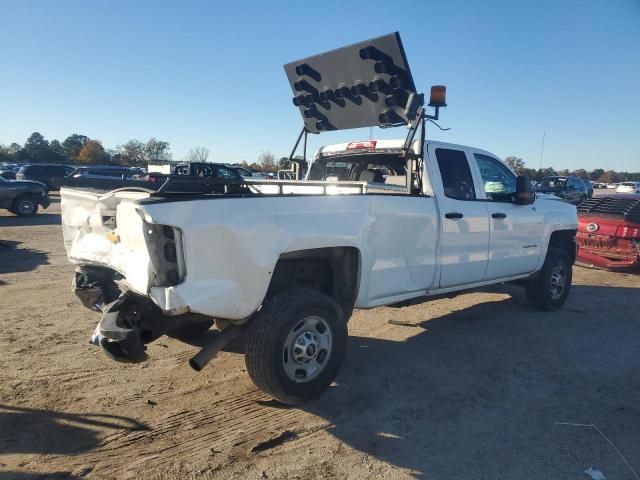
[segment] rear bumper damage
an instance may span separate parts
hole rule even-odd
[[[136,312],[124,306],[128,299],[128,295],[124,294],[115,301],[105,306],[102,317],[91,338],[91,343],[102,348],[107,355],[114,360],[127,363],[136,363],[141,362],[147,359],[146,349],[139,328],[130,320],[129,315]]]
[[[640,256],[634,252],[627,254],[614,253],[607,251],[588,250],[583,247],[579,249],[578,262],[591,266],[614,271],[634,271],[640,269]]]
[[[116,282],[119,276],[115,271],[106,268],[85,266],[77,268],[73,284],[73,291],[85,307],[102,313],[102,317],[91,337],[91,343],[100,347],[107,356],[116,361],[126,363],[139,363],[148,359],[146,345],[164,335],[183,340],[208,331],[214,325],[214,319],[204,315],[189,312],[178,315],[166,315],[150,298],[122,288]],[[199,343],[202,348],[193,358],[189,365],[199,372],[228,342],[242,335],[242,328],[225,325],[226,329],[218,334],[214,333]]]
[[[579,245],[578,258],[578,262],[591,266],[614,271],[632,271],[640,269],[640,245],[637,241],[631,240],[621,241],[615,237],[601,235],[596,237],[592,234],[582,232],[578,232],[576,239]]]

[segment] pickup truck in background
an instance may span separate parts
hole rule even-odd
[[[0,208],[9,210],[12,213],[19,216],[31,216],[35,215],[40,207],[45,209],[49,207],[51,201],[48,195],[46,186],[42,183],[36,181],[22,180],[10,180],[0,177]]]
[[[61,195],[63,232],[68,259],[77,266],[73,288],[84,305],[103,314],[92,340],[116,361],[135,362],[147,360],[145,345],[165,334],[181,339],[207,330],[215,323],[218,333],[189,362],[198,371],[231,339],[243,336],[247,371],[256,385],[280,401],[292,405],[318,396],[333,382],[342,364],[348,340],[347,323],[354,308],[370,308],[509,282],[523,286],[532,305],[545,311],[561,308],[570,292],[578,223],[575,207],[552,197],[536,197],[527,178],[516,176],[496,155],[473,147],[434,142],[425,137],[425,110],[408,115],[409,134],[406,140],[373,140],[325,146],[314,156],[304,181],[239,181],[232,189],[211,193],[127,188],[110,192],[63,188]],[[324,119],[304,128],[347,128],[370,114],[325,108]],[[371,41],[373,46],[350,46],[361,59],[382,58],[375,48],[394,49],[386,43]],[[381,101],[380,123],[395,121],[387,101]],[[436,89],[429,103],[437,107],[445,105],[443,91]],[[321,79],[319,63],[298,72]]]

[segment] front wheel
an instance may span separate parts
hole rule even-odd
[[[542,310],[551,311],[556,310],[562,307],[566,300],[570,291],[572,283],[572,263],[570,257],[564,250],[550,246],[542,269],[536,277],[528,282],[525,288],[527,298],[532,305],[537,308]]]
[[[330,297],[318,291],[304,288],[295,288],[274,294],[266,300],[261,309],[251,321],[248,328],[246,343],[245,360],[248,374],[257,386],[276,399],[286,404],[294,405],[318,396],[327,389],[338,373],[344,358],[348,336],[346,319],[340,306]]]
[[[16,214],[20,216],[32,216],[36,214],[38,209],[38,203],[29,195],[21,195],[14,200],[12,211]]]

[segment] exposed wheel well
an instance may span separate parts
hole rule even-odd
[[[358,289],[360,261],[358,249],[352,247],[333,247],[303,250],[285,253],[279,259],[273,274],[267,295],[292,287],[304,287],[316,289],[332,297],[341,307],[346,317],[349,318],[352,312]]]
[[[12,200],[12,206],[15,208],[17,205],[20,200],[27,198],[35,202],[36,202],[36,195],[29,192],[25,192],[18,195]]]
[[[552,247],[559,248],[567,252],[571,259],[573,264],[575,262],[577,253],[576,248],[575,237],[577,230],[560,230],[553,232],[550,237],[549,243],[549,247],[547,251]]]

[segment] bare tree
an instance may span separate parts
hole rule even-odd
[[[209,149],[199,146],[194,148],[190,149],[186,157],[186,161],[191,162],[206,162],[208,158],[210,153]]]
[[[517,157],[513,156],[509,156],[504,159],[506,164],[518,175],[522,174],[522,173],[525,168],[525,163],[522,158]]]
[[[264,151],[259,155],[258,160],[262,167],[262,171],[267,172],[273,172],[276,167],[274,154],[268,151]]]
[[[169,142],[161,141],[154,138],[150,138],[145,147],[145,156],[147,161],[155,163],[161,162],[165,162],[171,160],[171,155],[169,151]]]

